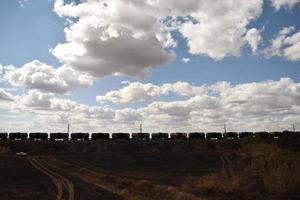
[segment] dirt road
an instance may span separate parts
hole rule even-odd
[[[55,168],[59,171],[64,172],[69,176],[78,178],[83,181],[94,185],[104,189],[110,192],[118,195],[125,199],[132,200],[140,199],[147,200],[169,199],[184,200],[199,200],[204,199],[195,196],[191,194],[185,192],[176,187],[163,185],[158,184],[158,183],[143,179],[138,179],[130,177],[118,176],[97,171],[89,169],[84,166],[79,166],[71,165],[63,161],[47,157],[49,158],[45,158],[44,162],[47,162],[51,168]]]
[[[39,161],[38,158],[34,157],[28,157],[28,160],[32,166],[42,173],[48,176],[56,187],[57,189],[56,200],[62,200],[64,196],[64,192],[66,190],[68,194],[65,194],[66,195],[68,200],[74,200],[74,187],[73,182],[51,169],[50,168]]]

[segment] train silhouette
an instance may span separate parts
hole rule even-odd
[[[0,140],[206,140],[237,139],[247,137],[254,137],[258,136],[272,138],[279,138],[285,136],[300,136],[300,132],[286,131],[280,132],[227,132],[223,133],[219,132],[206,132],[208,133],[200,132],[182,133],[184,132],[164,133],[161,132],[157,133],[120,133],[85,133],[48,133],[38,132],[26,133],[18,132],[4,133],[0,133]]]

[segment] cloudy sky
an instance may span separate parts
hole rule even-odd
[[[67,123],[71,123],[71,131],[99,132],[138,131],[141,122],[146,132],[169,131],[222,131],[225,122],[229,131],[264,130],[269,131],[291,129],[293,122],[300,130],[300,0],[184,0],[42,0],[0,0],[0,131],[45,131],[49,132],[66,131]]]

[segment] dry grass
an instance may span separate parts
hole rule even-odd
[[[10,149],[8,147],[4,147],[0,146],[0,156],[7,155],[11,153]]]
[[[245,168],[237,169],[235,167],[235,174],[233,175],[222,173],[215,173],[199,178],[188,178],[183,185],[183,189],[188,192],[198,195],[205,196],[209,198],[218,199],[266,199],[270,198],[277,199],[285,199],[285,197],[289,197],[289,199],[299,199],[300,193],[297,189],[300,184],[300,158],[299,153],[290,153],[278,148],[277,145],[260,143],[246,146],[241,150],[249,156],[249,162]]]

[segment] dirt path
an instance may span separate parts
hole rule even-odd
[[[46,174],[51,179],[55,186],[56,186],[57,190],[56,200],[62,200],[63,198],[64,190],[65,188],[68,193],[68,200],[74,200],[74,187],[73,182],[54,171],[44,164],[41,163],[38,159],[33,157],[29,157],[28,160],[32,166],[42,173]]]
[[[145,200],[159,200],[163,199],[168,200],[198,200],[202,199],[191,194],[180,190],[181,189],[171,186],[161,185],[148,180],[139,180],[133,179],[129,177],[124,177],[116,176],[112,174],[108,174],[96,171],[80,166],[71,165],[63,161],[51,158],[45,159],[51,168],[55,168],[60,171],[63,171],[67,168],[64,173],[68,173],[70,176],[78,178],[85,182],[90,183],[105,190],[120,196],[125,199],[132,200],[142,199]]]

